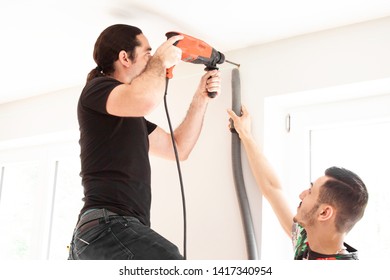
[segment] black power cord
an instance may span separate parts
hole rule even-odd
[[[165,110],[169,126],[170,133],[174,150],[176,161],[179,176],[181,191],[182,200],[183,212],[183,223],[184,227],[183,234],[184,232],[183,245],[183,256],[186,261],[187,258],[187,251],[186,247],[187,239],[187,231],[186,210],[186,206],[185,199],[183,182],[182,177],[180,165],[176,144],[174,137],[174,133],[172,127],[168,110],[166,96],[167,98],[167,92],[169,80],[169,78],[166,78],[166,84],[164,98],[164,102]]]

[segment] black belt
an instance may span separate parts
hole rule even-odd
[[[76,229],[80,232],[78,233],[82,233],[95,226],[101,223],[99,222],[104,220],[107,224],[109,221],[109,217],[113,216],[117,216],[119,215],[115,213],[107,210],[103,208],[104,209],[95,209],[88,211],[87,209],[86,213],[82,214],[76,226]]]

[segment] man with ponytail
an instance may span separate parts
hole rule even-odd
[[[84,189],[84,205],[80,212],[71,242],[69,259],[184,259],[177,247],[150,228],[151,186],[151,171],[149,159],[149,153],[168,159],[175,159],[171,135],[155,124],[147,120],[145,116],[151,113],[163,100],[166,86],[166,70],[179,62],[181,58],[181,50],[173,44],[182,39],[182,35],[172,37],[160,45],[152,56],[152,49],[147,39],[140,29],[131,25],[117,24],[105,29],[98,38],[94,46],[93,57],[97,65],[88,75],[86,84],[80,96],[77,110],[80,131],[81,169],[82,184]],[[207,91],[221,92],[219,71],[214,70],[206,73],[201,78],[183,122],[173,131],[180,161],[187,159],[198,139],[209,99]]]

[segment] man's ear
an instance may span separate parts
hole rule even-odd
[[[128,67],[131,65],[131,61],[128,57],[128,55],[126,51],[122,50],[123,51],[120,51],[118,55],[118,59],[123,66]]]
[[[318,217],[319,221],[325,221],[331,219],[335,214],[335,209],[331,206],[327,204],[323,204],[320,208],[320,209]]]

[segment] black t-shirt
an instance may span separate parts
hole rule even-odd
[[[114,88],[122,83],[114,79],[106,77],[92,79],[84,88],[79,99],[77,111],[80,130],[81,170],[82,183],[84,188],[84,206],[81,212],[87,209],[96,208],[104,208],[121,215],[129,215],[137,217],[144,225],[150,225],[151,185],[151,172],[148,152],[149,148],[148,136],[157,126],[142,117],[119,117],[108,114],[106,107],[107,100],[110,93]]]

